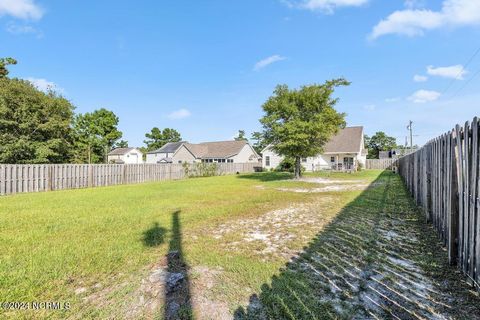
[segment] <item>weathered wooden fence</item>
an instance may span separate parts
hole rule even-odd
[[[0,164],[0,195],[4,195],[25,192],[37,192],[91,187],[138,183],[142,182],[180,179],[185,178],[185,171],[182,164],[61,164],[42,164],[34,165]],[[253,163],[218,163],[214,173],[218,175],[236,173],[253,172],[255,167],[260,165]],[[188,171],[188,175],[199,175],[202,170],[194,170],[203,164],[191,164]]]
[[[470,283],[479,286],[480,282],[480,188],[479,169],[480,165],[479,152],[479,120],[475,117],[472,123],[466,122],[463,127],[458,125],[447,133],[432,140],[416,152],[401,158],[399,162],[399,172],[404,179],[417,204],[423,207],[427,220],[433,223],[448,251],[450,263],[457,264],[468,278]]]
[[[395,164],[397,160],[396,159],[392,159],[388,158],[390,159],[367,159],[366,162],[365,169],[384,169],[382,170],[388,169],[392,169]]]

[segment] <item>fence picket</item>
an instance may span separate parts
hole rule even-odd
[[[463,127],[456,125],[453,130],[432,140],[419,150],[403,157],[398,160],[399,172],[417,204],[423,207],[427,221],[431,222],[437,231],[441,240],[447,249],[450,263],[456,264],[467,277],[469,283],[479,287],[480,281],[480,183],[480,122],[476,116],[471,123],[465,122]]]

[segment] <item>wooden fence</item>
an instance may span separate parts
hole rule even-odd
[[[181,164],[59,164],[18,165],[5,164],[0,164],[0,195],[4,195],[25,192],[35,192],[82,188],[137,183],[151,181],[173,180],[185,178],[185,170]],[[260,165],[254,163],[217,163],[214,174],[219,175],[235,173],[254,172],[254,168]],[[189,164],[189,175],[201,175],[199,168],[203,164]]]
[[[367,159],[366,162],[365,169],[384,169],[382,170],[388,169],[392,169],[395,164],[396,166],[396,159],[392,159],[388,158],[390,159]]]
[[[480,165],[479,152],[479,120],[475,117],[472,123],[466,122],[463,127],[458,125],[447,133],[432,140],[416,152],[401,158],[399,162],[399,171],[417,204],[423,207],[428,221],[432,222],[435,227],[448,251],[450,264],[457,264],[462,271],[468,278],[470,283],[479,286],[480,282],[480,188],[479,169]]]

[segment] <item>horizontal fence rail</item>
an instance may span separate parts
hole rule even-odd
[[[214,166],[207,164],[196,163],[189,164],[187,168],[180,164],[54,164],[23,165],[13,164],[0,164],[0,195],[4,195],[27,192],[38,192],[70,189],[138,183],[153,181],[173,180],[196,176],[209,175],[220,175],[238,173],[254,172],[255,168],[262,165],[254,163],[219,163]]]
[[[399,161],[399,171],[417,204],[423,207],[427,220],[433,224],[449,254],[449,260],[451,264],[457,264],[461,270],[468,278],[470,283],[476,285],[479,289],[480,279],[480,194],[479,121],[475,117],[471,124],[467,121],[463,127],[458,125],[450,131],[430,141],[423,147],[416,152],[403,157]]]
[[[394,166],[396,166],[397,159],[392,159],[388,158],[390,159],[368,159],[366,160],[365,169],[381,169],[383,170],[388,169],[392,170]]]

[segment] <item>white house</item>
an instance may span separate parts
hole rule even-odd
[[[367,153],[364,146],[364,134],[362,126],[356,126],[343,128],[325,145],[323,153],[313,157],[303,158],[301,165],[308,171],[315,171],[325,169],[343,170],[344,169],[356,169],[357,163],[365,166]],[[283,158],[274,152],[271,148],[271,146],[267,146],[262,152],[262,166],[266,169],[270,169],[278,167]]]
[[[117,148],[108,153],[107,158],[108,163],[129,164],[139,164],[143,163],[143,153],[139,149],[135,148]]]
[[[146,163],[181,163],[186,162],[190,163],[197,162],[236,163],[259,163],[260,157],[247,141],[228,141],[208,142],[193,144],[183,141],[182,142],[168,143],[161,148],[147,153]]]

